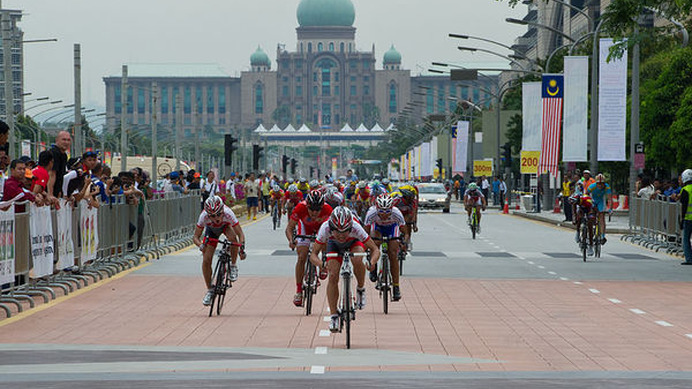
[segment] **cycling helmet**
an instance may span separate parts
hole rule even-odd
[[[279,186],[275,184],[276,185],[273,185],[272,189],[275,193],[276,192],[280,191],[280,187]]]
[[[296,193],[298,190],[298,188],[296,184],[291,184],[290,186],[289,184],[288,191],[291,193]]]
[[[353,220],[353,215],[349,209],[343,206],[339,206],[333,210],[329,220],[329,228],[333,231],[340,232],[344,232],[348,231],[352,228]]]
[[[381,194],[383,195],[378,196],[376,200],[376,206],[378,211],[387,211],[392,209],[393,204],[393,200],[390,196],[386,194]]]
[[[222,213],[224,208],[224,204],[221,198],[217,196],[211,196],[204,202],[204,209],[208,215],[212,216]]]
[[[367,188],[366,187],[367,185],[365,181],[362,181],[358,183],[357,187],[361,189]]]
[[[390,180],[385,178],[385,179],[382,180],[382,184],[385,185],[385,186],[390,184]]]
[[[415,195],[413,191],[409,189],[400,189],[400,191],[403,197],[407,199],[411,199],[415,197]]]
[[[318,190],[312,190],[306,197],[306,203],[309,209],[313,210],[317,210],[321,209],[324,203],[324,199],[320,191]]]
[[[605,177],[604,175],[599,173],[600,174],[596,175],[595,180],[597,183],[605,183],[606,181]]]
[[[688,182],[692,181],[692,169],[687,169],[682,173],[681,177],[682,181],[683,184],[687,184]]]
[[[470,183],[468,186],[468,190],[474,190],[478,189],[478,187],[476,183]]]
[[[300,176],[299,181],[301,184],[305,184],[309,182],[308,181],[306,178],[302,177],[301,178]]]
[[[309,186],[312,188],[316,188],[320,186],[319,181],[317,180],[312,180],[309,182]]]
[[[342,205],[343,203],[343,195],[338,191],[329,191],[324,195],[325,202],[329,204],[332,208],[335,208]]]

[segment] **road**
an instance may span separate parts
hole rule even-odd
[[[316,387],[337,384],[343,387],[514,387],[518,388],[635,387],[692,387],[692,312],[689,301],[692,296],[692,268],[680,266],[678,259],[623,242],[611,235],[601,259],[581,260],[571,231],[492,211],[483,216],[483,232],[473,241],[457,204],[449,215],[431,211],[421,214],[412,256],[405,263],[401,302],[390,304],[390,313],[384,316],[377,292],[368,280],[368,305],[354,321],[352,350],[346,350],[344,334],[328,334],[324,288],[319,289],[312,317],[292,305],[294,256],[288,248],[282,231],[272,231],[269,218],[245,226],[249,258],[240,264],[240,278],[231,290],[221,317],[207,317],[208,310],[201,304],[204,288],[200,272],[201,256],[195,248],[175,253],[31,311],[0,322],[0,387],[74,388],[121,387],[175,388],[256,387]]]

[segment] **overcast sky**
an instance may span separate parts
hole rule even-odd
[[[123,63],[217,63],[229,74],[234,76],[249,68],[249,58],[259,44],[275,61],[277,43],[283,43],[292,52],[296,47],[296,10],[300,0],[116,0],[2,0],[2,8],[23,9],[24,15],[20,25],[25,34],[25,40],[57,38],[58,42],[25,44],[25,91],[33,94],[26,99],[43,96],[64,100],[66,104],[73,102],[73,43],[80,43],[82,52],[82,100],[84,105],[105,107],[103,76],[119,74]],[[455,50],[457,45],[473,45],[509,53],[501,48],[478,41],[463,42],[447,37],[450,32],[481,36],[511,45],[516,37],[526,31],[526,27],[511,25],[503,21],[507,17],[524,17],[526,6],[509,7],[507,1],[485,0],[352,0],[356,8],[357,48],[368,51],[375,44],[378,70],[384,53],[393,43],[402,54],[404,67],[416,74],[429,68],[432,61],[463,62],[495,62],[499,58]]]

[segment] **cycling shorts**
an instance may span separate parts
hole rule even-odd
[[[387,225],[381,225],[375,224],[374,227],[375,227],[375,231],[379,232],[383,237],[387,237],[391,238],[400,236],[399,235],[399,227],[397,224]]]
[[[316,235],[318,231],[307,231],[303,222],[302,221],[298,221],[297,228],[298,226],[297,231],[298,235]],[[309,247],[312,242],[313,241],[305,238],[296,238],[296,245],[299,246],[307,246]]]
[[[229,226],[225,225],[222,227],[206,227],[203,236],[203,241],[205,245],[210,245],[215,248],[221,235],[225,233]]]
[[[347,251],[351,251],[353,248],[358,247],[365,249],[364,244],[360,241],[356,239],[351,239],[344,242],[339,242],[335,240],[329,239],[327,243],[327,253],[336,253],[341,254]],[[334,258],[328,258],[328,260],[333,259],[337,259],[341,264],[342,260],[341,256]]]
[[[482,202],[481,197],[475,197],[477,198],[472,197],[467,200],[468,201],[469,199],[471,203],[476,206],[482,206]],[[467,204],[468,206],[468,203]]]

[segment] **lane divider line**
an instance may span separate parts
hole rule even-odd
[[[539,265],[538,264],[538,268],[541,269],[545,269],[545,266]]]
[[[331,333],[329,330],[320,330],[319,335],[321,337],[329,337]]]
[[[614,298],[608,298],[609,301],[615,304],[619,304],[623,302],[622,301],[618,299]]]
[[[548,274],[554,275],[558,274],[556,272],[550,271],[549,270]]]
[[[574,281],[576,282],[572,282],[577,285],[582,285],[583,283],[578,281]]]
[[[315,354],[322,355],[327,354],[328,350],[328,348],[326,347],[316,347],[315,352]]]
[[[591,288],[590,290],[589,288],[589,291],[595,294],[600,294],[600,291],[596,289]]]
[[[323,366],[318,366],[316,365],[311,367],[310,374],[324,374],[325,372],[325,367]]]
[[[565,277],[560,277],[560,280],[564,281],[568,281],[570,279]]]
[[[685,334],[685,336],[691,339],[692,339],[692,334]]]
[[[654,322],[664,327],[673,327],[673,325],[665,321],[661,320]]]
[[[635,308],[631,309],[628,309],[632,312],[636,314],[641,315],[646,314],[646,312],[642,310]]]

